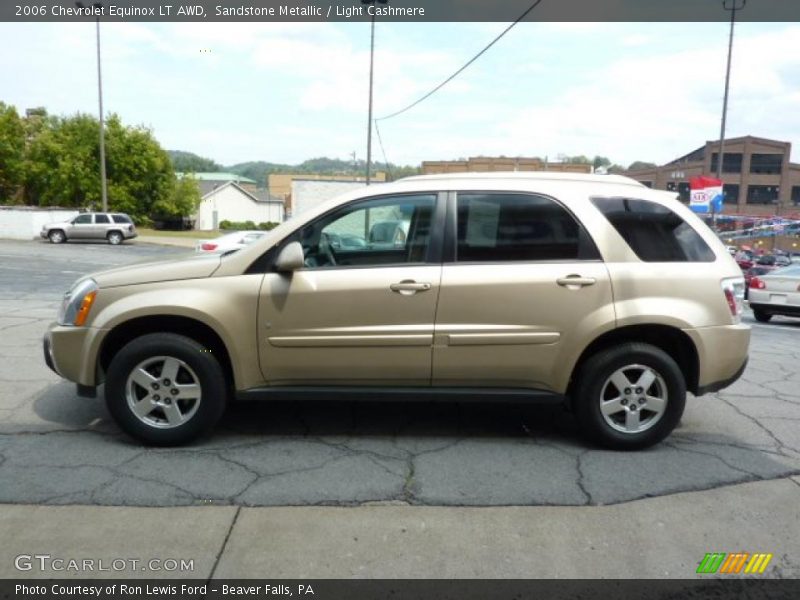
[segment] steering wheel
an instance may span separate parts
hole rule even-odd
[[[328,235],[323,232],[320,236],[317,255],[324,255],[327,260],[329,265],[334,266],[337,264],[331,246]]]

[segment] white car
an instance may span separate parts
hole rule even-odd
[[[199,240],[196,242],[195,249],[197,253],[223,253],[234,250],[238,250],[252,243],[266,235],[267,231],[238,231],[232,233],[226,234],[212,240]]]
[[[755,319],[761,322],[768,322],[773,315],[782,315],[794,317],[800,317],[800,265],[793,265],[775,270],[767,274],[751,278],[748,293],[750,307],[753,311]]]

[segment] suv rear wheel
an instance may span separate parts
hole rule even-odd
[[[576,416],[583,431],[596,442],[613,449],[628,450],[645,448],[655,444],[667,437],[679,422],[685,408],[686,386],[684,376],[675,361],[662,350],[652,345],[639,343],[627,343],[603,350],[587,360],[580,371],[575,389],[574,407]]]
[[[108,409],[119,425],[126,433],[144,442],[157,445],[176,445],[186,443],[209,431],[216,423],[224,411],[227,392],[224,373],[217,359],[202,345],[187,337],[169,333],[145,335],[130,342],[114,357],[108,370],[105,393]]]
[[[123,242],[124,238],[121,232],[117,231],[112,231],[107,234],[107,241],[112,245],[118,245]]]
[[[57,244],[62,243],[67,239],[63,231],[58,229],[54,229],[48,233],[48,237],[51,243]]]

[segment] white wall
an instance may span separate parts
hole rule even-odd
[[[253,221],[256,225],[262,222],[272,222],[281,223],[283,219],[283,204],[279,202],[257,202],[234,186],[228,185],[211,192],[203,199],[199,207],[195,223],[195,229],[202,230],[209,230],[214,228],[213,212],[217,210],[217,224],[224,220],[240,222]]]
[[[52,209],[40,209],[32,207],[16,207],[0,206],[0,238],[28,240],[39,236],[42,226],[45,224],[69,220],[80,213],[76,210]]]
[[[365,182],[349,181],[323,180],[308,180],[296,179],[292,181],[292,217],[296,216],[301,213],[341,194],[365,186]]]

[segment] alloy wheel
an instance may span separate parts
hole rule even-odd
[[[601,414],[606,423],[615,430],[627,434],[636,434],[650,429],[662,418],[667,408],[668,398],[667,386],[662,376],[651,367],[639,364],[631,364],[616,370],[608,377],[601,390],[599,401]]]
[[[149,426],[161,429],[171,429],[182,425],[191,419],[197,411],[202,398],[202,390],[197,375],[185,362],[175,357],[163,356],[155,356],[142,361],[132,369],[126,381],[125,392],[128,407],[139,420]]]

